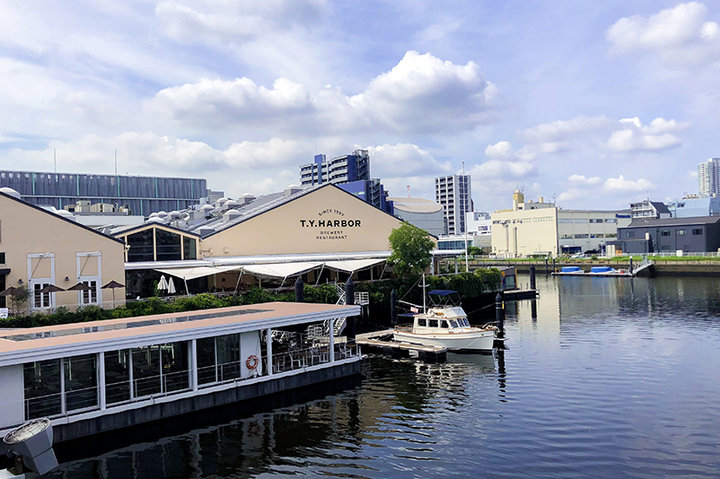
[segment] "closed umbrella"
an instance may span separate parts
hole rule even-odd
[[[160,291],[166,291],[168,288],[168,283],[164,275],[161,275],[161,277],[157,286],[157,290]]]
[[[172,277],[170,277],[168,281],[168,289],[167,287],[168,294],[174,294],[176,293],[176,289],[174,285],[174,283]]]
[[[106,285],[102,286],[102,289],[112,289],[113,301],[112,306],[114,309],[114,303],[115,299],[114,294],[114,289],[118,288],[122,288],[125,286],[124,285],[114,280],[113,280],[106,284]]]

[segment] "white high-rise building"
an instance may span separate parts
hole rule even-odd
[[[440,204],[444,207],[444,214],[447,225],[447,231],[449,235],[462,234],[466,233],[466,221],[465,214],[472,211],[473,207],[471,195],[471,180],[470,175],[451,175],[453,176],[439,177],[435,179],[435,194],[436,202]]]
[[[712,158],[698,165],[698,191],[700,196],[717,196],[720,192],[720,158]]]

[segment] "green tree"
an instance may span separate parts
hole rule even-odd
[[[392,253],[388,260],[399,277],[404,277],[408,274],[415,275],[419,275],[430,265],[432,257],[431,252],[435,245],[429,236],[427,232],[410,224],[405,222],[402,226],[393,230],[389,237]]]

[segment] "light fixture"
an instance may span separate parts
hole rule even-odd
[[[18,282],[18,284],[23,284],[23,280],[21,279],[19,279]]]
[[[66,282],[70,281],[69,280],[69,276],[66,276],[64,280]]]

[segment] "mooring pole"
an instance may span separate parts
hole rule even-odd
[[[629,261],[629,269],[631,276],[633,272],[633,260],[632,256],[630,256]]]
[[[397,325],[397,294],[395,289],[392,289],[390,295],[390,318],[392,327]]]
[[[545,261],[545,275],[547,276],[549,274],[548,265],[548,259],[546,256]]]
[[[552,260],[552,271],[555,272],[556,270],[556,262],[554,257]]]
[[[304,302],[304,284],[301,276],[298,276],[298,277],[295,283],[295,301],[300,303]]]
[[[495,297],[496,313],[496,322],[499,329],[499,336],[502,337],[504,336],[504,325],[505,313],[503,305],[503,300],[502,296],[499,292]]]
[[[530,289],[535,290],[536,288],[536,274],[535,265],[530,265],[529,271],[530,277]]]
[[[352,275],[347,280],[345,289],[346,303],[348,305],[354,305],[354,292],[355,294],[354,284],[352,280]],[[355,327],[356,317],[347,317],[347,333],[346,335],[348,339],[355,339]]]

